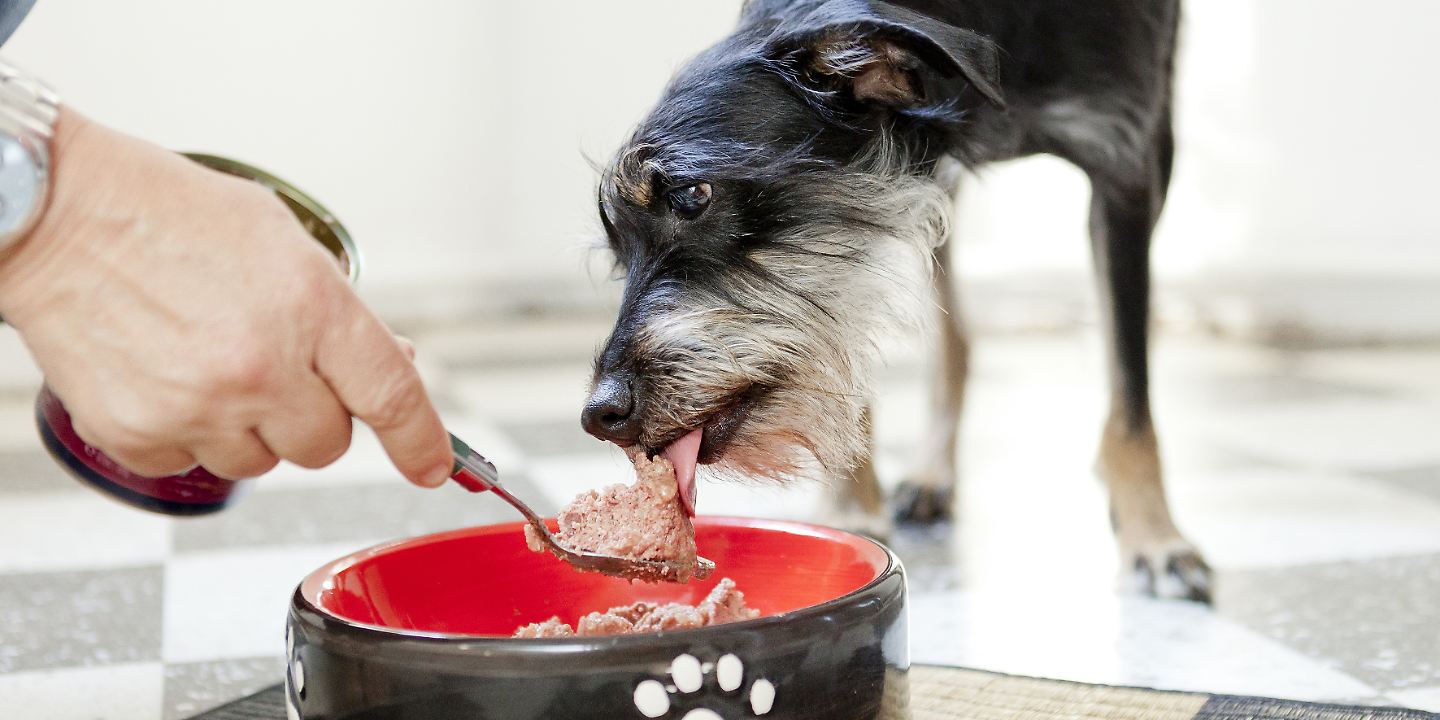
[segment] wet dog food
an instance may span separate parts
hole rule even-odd
[[[558,514],[556,539],[569,549],[641,560],[672,562],[682,569],[673,580],[677,582],[688,582],[698,559],[694,528],[681,503],[673,466],[663,457],[650,458],[638,450],[631,457],[638,478],[634,485],[616,484],[578,496]],[[546,548],[529,525],[524,528],[527,544],[533,551],[544,552]]]
[[[593,612],[580,618],[574,627],[555,616],[541,623],[533,623],[517,629],[513,638],[553,638],[616,635],[692,629],[756,618],[759,612],[746,606],[743,593],[737,590],[733,580],[726,578],[721,580],[702,602],[694,606],[678,603],[657,604],[642,602],[612,608],[604,612]]]

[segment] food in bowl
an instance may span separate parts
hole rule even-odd
[[[514,638],[558,638],[563,637],[616,635],[692,629],[751,619],[759,617],[759,611],[746,606],[744,595],[737,589],[734,581],[724,577],[698,606],[674,602],[661,604],[637,602],[627,606],[612,607],[606,612],[592,612],[580,618],[574,627],[554,616],[541,623],[532,623],[515,630]]]
[[[633,485],[615,484],[579,495],[558,514],[556,540],[570,549],[638,560],[669,562],[680,568],[671,580],[681,583],[688,582],[697,563],[697,548],[694,528],[681,501],[673,465],[664,457],[649,458],[643,451],[636,451],[631,457],[638,478]],[[533,551],[542,553],[547,549],[531,526],[524,527],[527,546]]]

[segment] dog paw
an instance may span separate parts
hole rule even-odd
[[[953,518],[953,506],[954,496],[952,488],[948,486],[936,486],[908,481],[900,483],[895,493],[893,501],[893,515],[896,522],[903,524],[930,524],[947,521]]]
[[[1198,551],[1181,539],[1170,543],[1156,544],[1148,548],[1136,548],[1122,552],[1122,583],[1129,591],[1165,599],[1179,599],[1209,603],[1212,596],[1212,571]]]

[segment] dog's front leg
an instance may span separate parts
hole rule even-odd
[[[867,434],[866,445],[859,462],[848,478],[842,479],[845,485],[828,494],[830,502],[826,524],[865,534],[883,540],[888,538],[891,528],[890,517],[886,514],[884,495],[873,463],[874,439],[871,409],[867,408],[863,416]]]
[[[1111,389],[1111,407],[1102,438],[1096,470],[1108,487],[1111,518],[1121,555],[1122,581],[1139,591],[1163,597],[1209,600],[1211,571],[1198,553],[1174,526],[1164,491],[1157,440],[1151,417],[1148,388],[1149,249],[1151,234],[1164,200],[1170,170],[1171,148],[1167,124],[1158,140],[1144,177],[1119,179],[1092,172],[1091,235],[1106,327]]]
[[[929,523],[952,518],[957,474],[959,428],[969,364],[969,350],[956,289],[950,273],[949,244],[935,249],[936,271],[933,278],[937,302],[937,323],[938,334],[931,392],[929,417],[919,463],[897,489],[894,505],[895,520],[904,523]]]

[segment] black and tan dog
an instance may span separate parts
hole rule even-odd
[[[1038,153],[1057,155],[1084,170],[1092,184],[1091,233],[1110,341],[1112,405],[1100,444],[1098,471],[1108,485],[1112,520],[1127,572],[1142,590],[1163,596],[1206,598],[1208,567],[1175,527],[1167,506],[1147,393],[1148,254],[1151,234],[1165,198],[1172,163],[1171,81],[1179,0],[909,0],[750,0],[734,33],[683,67],[602,178],[599,213],[627,282],[619,318],[596,363],[595,388],[582,418],[586,430],[602,439],[666,451],[688,487],[697,462],[753,477],[852,476],[858,504],[878,516],[883,505],[869,457],[868,399],[877,338],[909,323],[937,297],[944,370],[934,394],[933,435],[919,470],[897,497],[901,520],[939,520],[950,513],[958,420],[966,373],[966,345],[956,303],[946,279],[944,252],[959,168]]]

